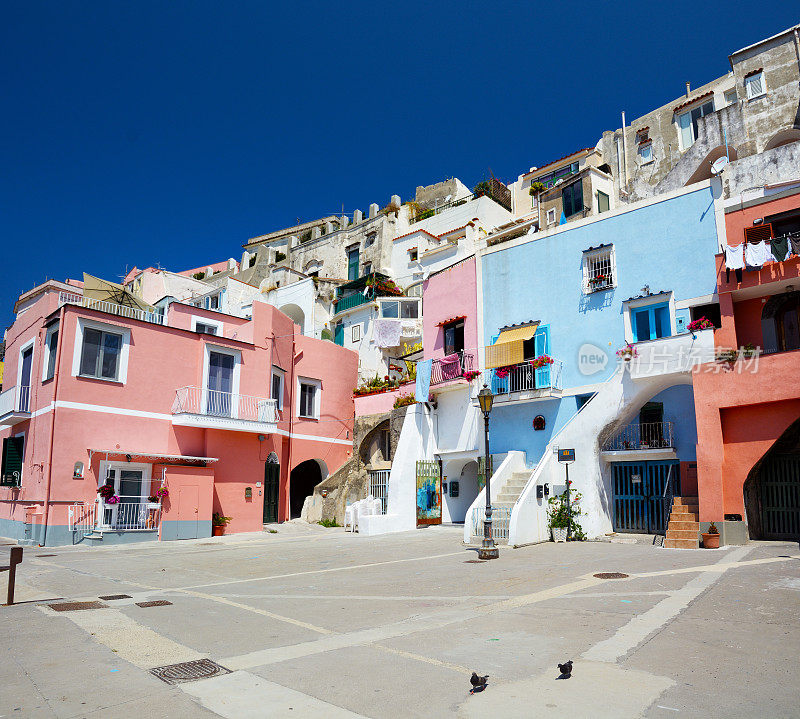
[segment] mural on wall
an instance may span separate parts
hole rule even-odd
[[[417,461],[416,483],[417,525],[440,524],[442,511],[441,504],[441,479],[439,463],[435,461]]]

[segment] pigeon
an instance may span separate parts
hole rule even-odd
[[[482,691],[486,688],[487,683],[488,675],[484,676],[480,676],[473,671],[470,681],[472,686],[470,693],[471,694]]]
[[[572,659],[563,664],[557,664],[563,678],[570,678],[573,664]]]

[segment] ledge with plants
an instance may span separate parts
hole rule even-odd
[[[707,329],[714,329],[714,324],[704,316],[689,323],[685,328],[690,332],[694,332]]]
[[[402,385],[407,384],[413,381],[408,375],[404,375],[398,379],[394,379],[387,375],[382,379],[376,374],[374,378],[354,389],[353,394],[356,397],[365,396],[393,391]]]

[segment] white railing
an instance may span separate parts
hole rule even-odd
[[[176,396],[172,408],[172,414],[191,414],[235,419],[265,423],[276,423],[279,419],[276,400],[272,399],[206,389],[193,386],[188,386],[176,390]]]
[[[78,305],[84,307],[119,316],[162,325],[165,323],[165,316],[160,312],[151,312],[129,307],[112,302],[98,300],[90,298],[86,298],[81,295],[67,292],[60,292],[59,299],[59,305],[68,304]]]
[[[387,514],[388,492],[390,470],[373,470],[368,472],[370,484],[369,494],[381,501],[381,514]]]
[[[76,503],[68,507],[68,525],[70,531],[77,531],[86,534],[94,530],[96,522],[96,504],[86,504]]]
[[[119,502],[111,503],[101,500],[97,504],[97,515],[96,529],[101,530],[143,531],[158,529],[161,518],[161,502],[149,502],[146,497],[136,496],[119,496]]]
[[[31,389],[30,386],[13,386],[0,393],[0,417],[17,413],[30,413],[30,408]]]
[[[503,540],[507,541],[509,537],[509,529],[512,507],[492,507],[492,538],[495,540]],[[485,506],[481,506],[473,508],[473,512],[472,523],[474,536],[480,537],[484,537]]]
[[[562,375],[563,363],[559,360],[554,360],[552,364],[546,365],[540,368],[533,367],[529,361],[503,368],[492,369],[492,381],[491,386],[493,394],[507,394],[515,392],[528,391],[547,389],[562,390]]]

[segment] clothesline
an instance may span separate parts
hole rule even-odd
[[[750,242],[744,241],[737,245],[726,245],[724,249],[726,270],[738,270],[747,269],[752,271],[760,268],[769,262],[783,262],[791,255],[800,256],[800,232],[793,232],[776,237]]]

